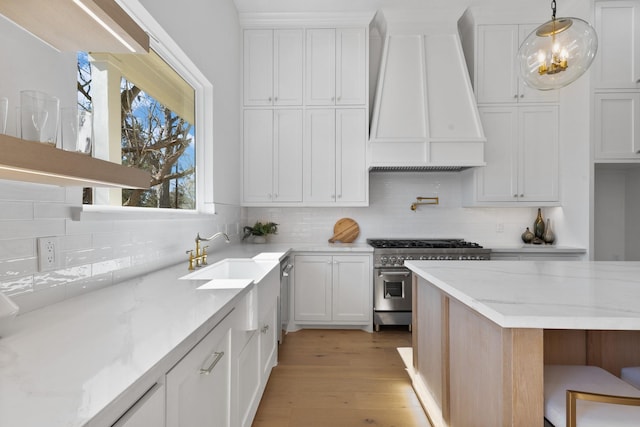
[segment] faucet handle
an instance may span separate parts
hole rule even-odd
[[[201,264],[203,265],[207,265],[207,254],[206,250],[209,246],[208,245],[203,247],[202,246],[202,250],[201,257],[202,255],[202,260]]]
[[[188,270],[194,270],[193,261],[194,261],[194,257],[193,250],[187,250],[186,253],[187,254],[189,255],[189,263]]]

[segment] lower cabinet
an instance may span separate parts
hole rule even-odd
[[[596,160],[640,160],[640,92],[616,92],[612,93],[594,93],[594,112],[595,116],[594,135],[594,156]]]
[[[199,426],[231,426],[230,417],[230,399],[231,345],[230,338],[231,318],[229,316],[219,324],[177,364],[166,375],[167,416],[166,427]]]
[[[372,279],[371,260],[369,255],[295,255],[295,262],[293,288],[294,322],[303,324],[370,325],[372,316]]]
[[[148,391],[111,427],[136,427],[165,426],[165,387],[161,384],[156,384]]]
[[[184,354],[175,354],[180,360],[164,373],[153,387],[145,393],[123,397],[123,402],[129,402],[130,407],[119,411],[120,402],[113,402],[113,413],[125,413],[117,419],[113,427],[146,427],[151,426],[174,427],[230,427],[251,426],[272,369],[277,364],[277,315],[279,311],[280,271],[276,265],[258,284],[252,286],[233,308],[229,307],[224,317],[196,344]]]

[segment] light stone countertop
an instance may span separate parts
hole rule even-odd
[[[404,264],[415,273],[443,291],[502,327],[510,328],[625,330],[640,330],[640,262],[525,261],[409,261]]]
[[[569,253],[582,254],[586,253],[586,249],[577,247],[566,246],[548,245],[520,244],[522,245],[506,246],[493,246],[487,245],[486,247],[491,249],[492,253],[543,253],[547,254],[560,253]]]
[[[140,396],[166,372],[218,322],[252,288],[199,291],[195,289],[206,282],[177,279],[188,273],[186,255],[184,262],[18,316],[0,342],[0,427],[67,427],[89,425],[103,425],[108,421],[113,422],[109,404],[120,399],[130,405],[128,393]],[[226,258],[251,258],[263,252],[262,258],[280,260],[293,250],[320,252],[373,252],[368,244],[291,243],[255,244],[240,243],[229,245],[216,245],[208,255],[209,265]]]

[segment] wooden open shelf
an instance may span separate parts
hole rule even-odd
[[[150,188],[151,176],[149,172],[143,170],[106,161],[78,153],[66,151],[41,143],[24,140],[6,135],[0,134],[0,179],[23,181],[62,186],[128,188]]]

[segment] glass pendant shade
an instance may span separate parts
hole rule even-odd
[[[521,77],[528,86],[540,90],[549,90],[562,88],[576,80],[588,69],[596,55],[598,41],[595,30],[583,19],[562,17],[546,22],[534,30],[525,40],[520,47],[517,56]]]

